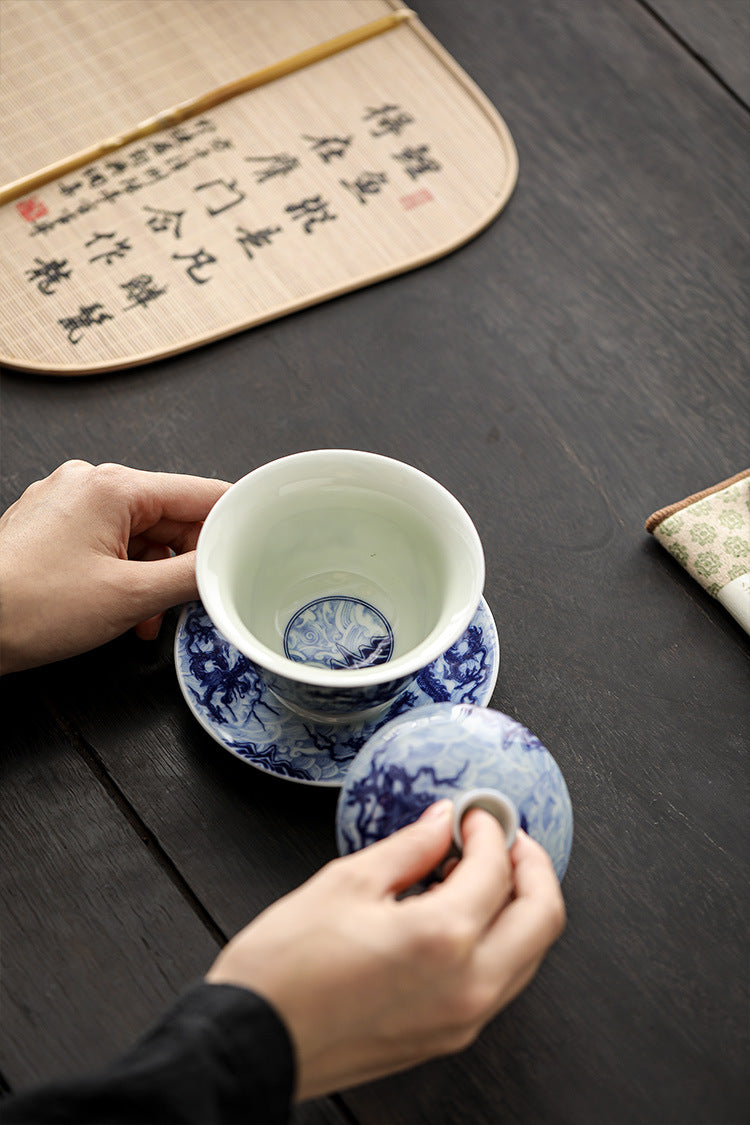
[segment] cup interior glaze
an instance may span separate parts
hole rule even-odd
[[[383,456],[354,450],[315,450],[288,456],[259,468],[234,484],[212,509],[201,532],[197,553],[197,579],[201,599],[216,628],[238,649],[270,674],[273,692],[294,709],[325,712],[334,695],[344,701],[333,709],[351,714],[387,702],[388,686],[412,676],[452,645],[466,629],[480,601],[484,577],[484,558],[478,534],[465,510],[445,488],[415,468]],[[311,706],[300,702],[300,690],[290,685],[306,685],[315,690]],[[383,693],[360,694],[381,685]]]

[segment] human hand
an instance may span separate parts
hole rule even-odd
[[[376,1078],[468,1046],[491,1017],[510,1002],[531,980],[547,951],[563,930],[565,911],[560,887],[546,852],[521,831],[509,855],[501,826],[488,813],[475,808],[463,819],[464,854],[445,880],[420,895],[397,897],[436,868],[444,858],[451,843],[451,801],[441,801],[430,807],[417,822],[353,855],[333,861],[300,888],[273,905],[228,943],[206,976],[209,982],[245,986],[266,997],[284,1020],[295,1044],[297,1059],[297,1099],[304,1100]]]
[[[94,466],[84,461],[68,461],[43,480],[33,483],[0,518],[0,673],[16,671],[68,657],[91,649],[134,627],[143,639],[156,637],[166,608],[197,596],[194,551],[202,523],[215,502],[229,486],[225,481],[173,474],[148,472],[111,464]]]

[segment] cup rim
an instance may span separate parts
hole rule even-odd
[[[236,648],[263,669],[277,676],[308,686],[328,688],[361,688],[379,685],[412,676],[441,655],[462,636],[477,610],[483,591],[485,572],[484,554],[480,538],[473,521],[456,497],[435,479],[414,466],[384,455],[355,449],[321,448],[293,453],[261,465],[237,480],[215,503],[203,524],[196,548],[196,576],[199,594],[208,615],[219,632]],[[271,473],[285,463],[330,459],[343,462],[354,457],[363,465],[392,464],[425,483],[446,501],[457,517],[476,562],[473,593],[464,609],[433,629],[421,644],[389,662],[370,668],[346,669],[328,669],[295,661],[275,652],[256,638],[250,631],[236,628],[231,617],[226,613],[208,572],[201,544],[205,546],[226,509],[235,502],[236,490],[251,478]]]

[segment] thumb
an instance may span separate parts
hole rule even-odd
[[[198,594],[195,572],[195,550],[167,558],[138,561],[128,560],[122,564],[128,567],[128,588],[131,594],[131,624],[136,624],[158,615],[170,607],[197,598]]]
[[[390,836],[369,846],[359,853],[358,857],[376,882],[380,882],[382,892],[396,894],[409,888],[430,874],[445,857],[450,847],[452,835],[452,801],[445,799],[430,806],[417,821],[397,831]]]

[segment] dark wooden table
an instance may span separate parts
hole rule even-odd
[[[298,1121],[354,1125],[728,1123],[748,1120],[747,635],[642,529],[652,510],[722,480],[748,464],[748,195],[748,9],[742,0],[472,0],[421,0],[419,16],[504,114],[520,152],[520,183],[505,213],[471,244],[435,264],[172,360],[104,377],[62,380],[5,372],[2,381],[2,502],[69,457],[234,478],[271,459],[306,447],[343,446],[374,450],[413,463],[443,482],[469,508],[486,546],[486,596],[499,625],[503,663],[492,705],[521,719],[551,748],[567,779],[576,815],[574,850],[564,886],[570,925],[533,984],[464,1054],[298,1109]],[[222,752],[186,710],[171,659],[176,612],[151,646],[127,636],[93,655],[2,681],[2,1076],[8,1089],[100,1063],[130,1043],[184,986],[201,975],[226,937],[334,855],[335,792],[272,779]]]

